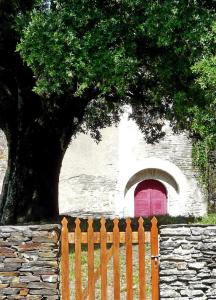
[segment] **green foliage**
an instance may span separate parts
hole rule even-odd
[[[216,92],[215,88],[216,84],[216,55],[215,51],[216,43],[216,21],[213,21],[211,31],[209,31],[207,36],[206,39],[208,47],[205,50],[202,54],[201,59],[200,59],[196,62],[192,68],[193,72],[198,75],[197,82],[201,87],[204,90],[208,93],[208,97],[215,102],[216,100]]]
[[[208,214],[208,215],[201,218],[195,220],[195,223],[207,225],[216,225],[216,215],[215,213],[212,213]]]
[[[209,179],[209,170],[211,162],[210,157],[211,153],[216,149],[216,84],[216,58],[215,54],[216,44],[216,22],[213,21],[211,30],[208,33],[205,38],[205,44],[204,51],[200,53],[200,57],[191,68],[194,74],[196,74],[196,82],[204,93],[206,104],[204,107],[200,106],[195,106],[191,108],[191,112],[193,116],[191,127],[192,131],[199,138],[194,141],[193,153],[194,161],[196,166],[200,169],[200,175],[201,179],[205,185],[208,185]]]
[[[175,130],[188,129],[195,138],[195,162],[203,169],[206,162],[206,154],[215,144],[215,85],[215,37],[216,29],[214,4],[195,0],[135,1],[123,0],[119,1],[111,0],[107,1],[91,0],[52,0],[50,9],[43,9],[41,5],[37,3],[31,13],[26,16],[21,15],[20,29],[21,39],[17,49],[28,66],[33,70],[36,80],[35,92],[47,96],[47,102],[51,94],[64,94],[66,91],[81,98],[89,90],[95,90],[94,104],[89,111],[87,118],[87,127],[91,127],[91,121],[98,125],[98,119],[103,119],[105,115],[101,116],[98,110],[109,111],[110,115],[118,110],[118,106],[126,103],[130,103],[137,108],[132,116],[141,128],[145,128],[144,118],[153,121],[154,117],[145,118],[148,114],[146,107],[152,107],[151,114],[158,112],[155,119],[163,115],[170,119]],[[156,124],[155,128],[160,129],[160,125]],[[106,97],[112,95],[112,101]]]
[[[120,14],[113,15],[108,12],[106,13],[103,7],[93,1],[66,1],[66,3],[60,2],[50,11],[46,11],[34,10],[31,15],[31,21],[25,29],[24,34],[18,49],[27,63],[33,70],[37,78],[37,85],[35,89],[39,94],[48,93],[63,93],[65,86],[72,87],[76,94],[81,95],[83,91],[92,86],[99,88],[104,93],[112,92],[113,86],[120,95],[125,89],[125,87],[133,78],[134,73],[137,66],[137,60],[135,56],[130,54],[133,52],[134,44],[130,42],[132,32],[132,26],[126,26],[127,22],[130,17],[123,14],[120,19]]]
[[[204,184],[207,184],[208,180],[208,174],[209,164],[211,163],[210,158],[211,153],[216,149],[216,116],[215,111],[216,113],[216,108],[214,102],[210,103],[208,108],[206,107],[204,111],[197,107],[194,107],[192,112],[194,117],[192,122],[191,129],[194,134],[197,134],[198,138],[194,139],[193,148],[193,160],[195,165],[199,168],[200,172],[200,177]]]
[[[60,93],[64,91],[65,86],[71,87],[75,83],[74,92],[81,94],[84,90],[92,85],[99,88],[104,94],[114,89],[122,95],[132,83],[136,80],[141,68],[145,66],[151,69],[150,76],[159,77],[161,83],[166,84],[173,79],[174,72],[183,81],[187,79],[190,69],[197,57],[197,52],[205,48],[207,42],[204,37],[208,34],[213,15],[210,10],[204,9],[194,1],[172,1],[168,0],[161,3],[157,1],[130,1],[126,0],[116,1],[104,1],[88,0],[76,1],[69,0],[65,1],[54,1],[50,10],[43,10],[37,6],[30,15],[30,20],[23,29],[21,42],[17,48],[26,62],[33,70],[37,79],[37,85],[35,89],[39,94],[56,92]],[[146,50],[155,50],[160,52],[159,56],[152,54],[151,60]],[[143,52],[138,54],[139,46]],[[162,53],[166,50],[166,55]]]

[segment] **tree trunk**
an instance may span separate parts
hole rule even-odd
[[[1,224],[13,224],[26,222],[53,221],[58,217],[58,187],[60,170],[65,149],[62,149],[62,141],[56,135],[51,134],[51,130],[46,129],[34,130],[28,130],[23,134],[18,132],[11,134],[8,138],[9,155],[8,156],[8,165],[4,181],[0,206],[0,220]]]
[[[86,95],[81,98],[73,96],[77,83],[75,82],[73,87],[65,91],[63,95],[52,95],[44,98],[39,96],[31,91],[35,85],[35,78],[29,68],[23,62],[16,50],[17,43],[20,39],[16,26],[17,15],[31,10],[32,6],[36,1],[14,1],[0,0],[0,117],[0,127],[4,132],[7,138],[9,151],[8,158],[8,165],[1,195],[0,196],[0,224],[13,224],[27,222],[38,222],[51,220],[54,221],[58,216],[58,190],[59,176],[62,160],[66,149],[70,141],[71,136],[76,133],[82,123],[86,107],[91,100],[95,98],[96,89],[91,89],[91,92],[87,91]]]

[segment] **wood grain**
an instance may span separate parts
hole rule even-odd
[[[119,251],[119,229],[118,225],[119,221],[116,217],[113,222],[114,223],[113,234],[113,263],[114,289],[114,299],[116,300],[120,300],[120,270]]]
[[[80,224],[80,220],[77,218],[75,222],[76,223],[75,234],[75,299],[78,300],[82,299],[82,283],[81,264],[81,233]]]
[[[93,239],[95,244],[100,244],[101,240],[101,237],[100,232],[94,232],[94,236]],[[107,232],[107,244],[112,244],[113,242],[113,232]],[[132,232],[132,243],[134,244],[138,244],[138,232]],[[74,244],[75,242],[75,233],[73,232],[69,232],[69,242],[70,244]],[[81,238],[82,244],[87,244],[88,242],[87,236],[87,232],[82,232],[82,234]],[[124,244],[125,242],[125,232],[119,232],[119,240],[120,244]],[[145,234],[145,243],[150,243],[150,232],[146,231]]]
[[[94,251],[93,228],[93,219],[89,217],[88,222],[88,261],[88,294],[89,300],[95,300],[95,292],[94,275]]]
[[[101,218],[100,238],[100,242],[101,252],[100,256],[101,262],[101,299],[103,300],[107,300],[107,250],[106,246],[107,242],[107,234],[106,230],[105,223],[106,222],[104,218]]]
[[[133,273],[132,254],[132,235],[131,222],[130,218],[127,218],[126,221],[126,235],[125,239],[126,243],[126,282],[127,290],[126,292],[127,300],[132,300],[133,298]]]
[[[144,222],[142,217],[140,217],[138,221],[139,225],[138,230],[138,244],[139,262],[139,299],[141,300],[145,300],[146,298],[146,294],[145,290],[146,288],[145,269],[145,235],[144,228],[143,226]]]
[[[68,300],[70,299],[70,295],[69,276],[69,252],[68,233],[68,225],[67,227],[68,222],[66,218],[64,217],[61,223],[62,223],[61,236],[61,284],[62,296],[62,300]]]

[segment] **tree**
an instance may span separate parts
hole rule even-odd
[[[153,142],[162,135],[162,117],[169,118],[176,129],[193,128],[195,111],[205,110],[210,105],[207,90],[200,85],[202,55],[213,50],[214,32],[212,28],[215,16],[214,1],[194,1],[166,0],[162,1],[126,0],[54,0],[50,1],[34,0],[30,1],[20,0],[15,1],[0,0],[0,49],[1,53],[0,72],[0,126],[6,134],[9,148],[8,168],[4,182],[0,207],[1,223],[13,223],[27,221],[35,221],[54,218],[58,213],[57,199],[59,174],[63,157],[71,138],[80,131],[90,131],[93,137],[100,139],[100,129],[113,123],[118,122],[122,106],[128,103],[134,108],[130,117],[135,120],[149,141]]]

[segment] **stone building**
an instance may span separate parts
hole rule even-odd
[[[127,113],[122,116],[119,126],[107,128],[102,131],[102,141],[98,144],[87,135],[79,134],[72,142],[66,153],[63,163],[60,179],[59,201],[60,213],[84,217],[92,214],[96,217],[103,215],[108,216],[132,217],[141,215],[146,216],[168,214],[172,216],[201,216],[207,212],[207,202],[201,187],[198,182],[198,175],[194,169],[192,162],[192,145],[186,134],[174,134],[167,122],[164,129],[167,135],[159,143],[147,144],[137,126],[132,120],[128,120]]]
[[[124,113],[118,127],[105,128],[102,132],[102,141],[98,144],[87,135],[81,134],[74,138],[66,153],[61,170],[59,190],[59,205],[60,213],[75,216],[87,217],[88,215],[112,217],[117,216],[123,217],[143,215],[143,216],[167,214],[174,216],[180,215],[185,216],[191,215],[200,216],[207,212],[207,202],[198,181],[197,174],[192,165],[192,145],[186,134],[174,134],[167,122],[164,129],[167,135],[159,143],[147,144],[137,126],[132,120],[128,120],[127,113]],[[0,186],[1,186],[6,166],[6,140],[0,131]]]

